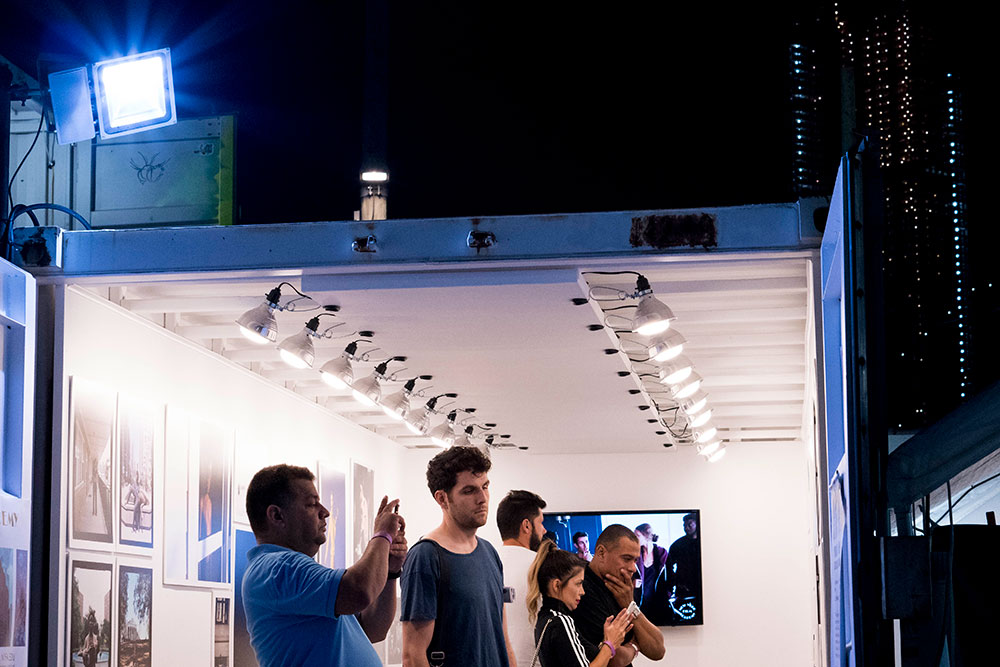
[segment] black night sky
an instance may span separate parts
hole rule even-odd
[[[451,3],[391,2],[388,29],[387,159],[391,175],[390,217],[429,217],[642,209],[790,201],[788,82],[788,45],[792,13],[745,3],[630,3],[598,10],[560,3]],[[0,27],[0,52],[33,75],[39,53],[57,53],[93,60],[137,49],[171,47],[180,116],[237,114],[237,197],[242,223],[349,219],[357,206],[363,120],[365,3],[309,0],[90,1],[22,0],[10,4]],[[959,62],[974,62],[978,50],[964,30],[976,17],[944,16]],[[970,103],[969,123],[978,122]]]

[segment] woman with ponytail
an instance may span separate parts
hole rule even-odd
[[[569,612],[576,608],[583,594],[584,563],[575,555],[557,548],[553,542],[544,540],[528,573],[528,592],[526,601],[530,617],[535,624],[536,655],[530,667],[607,667],[612,661],[626,634],[631,628],[631,617],[625,608],[616,616],[607,618],[604,625],[604,640],[596,647],[579,636]]]

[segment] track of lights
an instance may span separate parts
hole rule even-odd
[[[415,435],[428,436],[437,446],[448,447],[459,445],[480,447],[486,451],[493,449],[528,449],[506,441],[510,436],[478,433],[477,428],[484,431],[494,428],[496,424],[478,424],[471,420],[476,408],[450,408],[458,393],[441,393],[428,398],[414,409],[414,403],[424,400],[427,387],[417,388],[417,382],[432,380],[432,375],[418,375],[405,380],[396,378],[404,369],[390,370],[389,364],[406,361],[406,356],[392,356],[377,362],[371,373],[359,376],[355,365],[371,362],[371,353],[378,349],[371,339],[373,332],[355,332],[361,337],[349,342],[338,356],[327,360],[319,367],[318,374],[325,383],[339,390],[349,391],[357,402],[368,408],[380,408],[390,417],[400,422]],[[288,282],[282,282],[266,293],[261,303],[241,315],[236,321],[242,335],[257,345],[277,344],[279,332],[275,311],[295,311],[300,302],[307,300],[317,304],[311,310],[323,309],[307,321],[301,330],[283,340],[276,346],[283,362],[296,369],[312,369],[316,362],[315,339],[334,337],[334,330],[345,323],[337,321],[322,329],[321,317],[332,316],[340,310],[338,306],[321,306],[311,297],[301,292]],[[404,382],[400,390],[383,394],[383,385],[395,382]],[[282,287],[286,287],[297,295],[293,299],[283,300]],[[433,417],[445,413],[445,420],[436,426],[432,425]],[[447,405],[439,405],[440,399],[451,399]]]
[[[624,352],[632,365],[632,372],[640,381],[641,391],[648,403],[639,407],[646,411],[652,407],[657,414],[650,422],[665,430],[656,432],[662,434],[669,433],[677,442],[695,444],[698,452],[710,462],[716,462],[725,455],[725,446],[712,421],[713,411],[709,406],[707,394],[702,390],[703,378],[696,372],[692,363],[684,354],[686,339],[674,327],[676,317],[670,308],[654,296],[652,288],[645,276],[633,271],[585,272],[596,275],[618,275],[631,274],[637,277],[634,291],[628,292],[613,286],[590,285],[589,299],[597,303],[604,315],[603,326],[614,333],[619,341],[619,349]],[[612,307],[607,303],[633,301]],[[631,311],[629,315],[619,314],[623,311]]]

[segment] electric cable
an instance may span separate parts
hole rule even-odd
[[[7,193],[10,207],[13,208],[14,204],[12,196],[12,184],[16,179],[17,175],[37,143],[44,122],[45,114],[44,115],[44,108],[40,116],[39,123],[33,140],[28,150],[25,154],[15,170],[8,184]]]

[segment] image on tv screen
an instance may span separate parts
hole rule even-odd
[[[701,523],[699,510],[653,510],[639,511],[544,513],[544,522],[548,538],[556,542],[558,546],[590,562],[599,535],[608,525],[621,524],[634,531],[639,541],[640,555],[634,575],[635,601],[648,619],[657,626],[698,625],[703,623],[701,554],[700,549]]]

